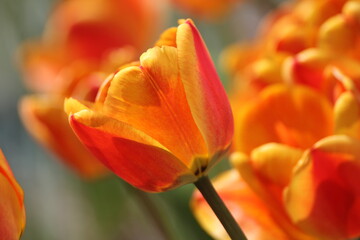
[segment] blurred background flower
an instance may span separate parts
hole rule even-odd
[[[155,4],[150,4],[149,0],[129,1],[98,1],[94,0],[90,1],[73,0],[59,2],[50,14],[42,39],[24,44],[20,51],[20,57],[24,78],[29,88],[36,92],[22,99],[20,106],[21,117],[29,132],[41,143],[53,151],[82,176],[91,178],[103,175],[106,171],[102,164],[90,154],[76,138],[70,129],[66,115],[63,110],[63,104],[65,97],[74,97],[88,101],[94,101],[98,88],[108,74],[116,70],[116,66],[131,61],[150,44],[151,37],[156,31],[159,24],[160,8]]]
[[[359,1],[344,0],[324,1],[313,1],[304,0],[287,2],[269,15],[263,23],[257,38],[253,42],[236,44],[228,48],[222,55],[224,65],[232,76],[232,100],[235,119],[235,129],[233,162],[234,168],[238,170],[231,178],[230,172],[215,180],[222,195],[229,206],[237,214],[237,220],[245,225],[244,232],[256,239],[351,239],[360,236],[360,190],[352,184],[360,181],[360,160],[358,151],[359,137],[359,112],[360,97],[359,92],[360,34],[359,29],[360,5]],[[193,202],[194,211],[201,224],[214,236],[223,234],[214,220],[211,225],[202,217],[202,213],[208,214],[208,210],[202,203],[202,199],[196,192]],[[265,208],[261,219],[254,219],[257,210]],[[248,199],[255,199],[250,205]]]

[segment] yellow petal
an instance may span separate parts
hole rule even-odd
[[[263,181],[268,181],[280,186],[283,187],[288,184],[293,168],[302,155],[303,151],[285,145],[273,143],[269,143],[261,146],[253,150],[251,154],[251,161],[254,168],[256,172],[262,176],[265,180]]]
[[[335,133],[340,134],[345,134],[351,136],[355,138],[360,139],[360,107],[359,100],[355,97],[353,93],[349,92],[345,92],[339,97],[337,101],[334,109],[335,125]]]
[[[355,26],[351,26],[344,16],[340,15],[337,15],[328,19],[321,27],[319,31],[319,43],[318,43],[320,47],[333,52],[345,52],[350,50],[354,48],[357,41],[357,34]]]

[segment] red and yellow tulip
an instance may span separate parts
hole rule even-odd
[[[0,149],[0,213],[0,233],[1,239],[8,240],[18,240],[23,232],[25,225],[25,211],[23,199],[23,192],[20,186],[17,182],[3,154]]]
[[[161,35],[156,47],[150,49],[140,56],[140,61],[123,67],[109,78],[102,86],[94,104],[87,102],[83,102],[70,98],[65,103],[65,109],[69,116],[71,126],[81,141],[112,171],[131,184],[143,190],[155,192],[162,191],[195,181],[209,170],[229,148],[233,134],[233,119],[227,97],[216,72],[215,68],[201,35],[191,20],[182,20],[177,28],[170,28]]]
[[[136,58],[148,45],[157,26],[158,18],[158,6],[149,0],[129,0],[125,1],[111,0],[70,0],[59,2],[50,17],[42,39],[40,41],[30,42],[24,45],[21,50],[21,60],[24,77],[29,88],[37,92],[33,95],[25,97],[21,100],[20,110],[23,121],[29,132],[41,143],[61,157],[63,161],[84,177],[93,177],[100,176],[107,172],[105,167],[95,158],[88,151],[75,136],[69,126],[66,115],[63,111],[63,102],[65,97],[73,97],[94,102],[97,91],[105,76],[115,70],[120,65]]]

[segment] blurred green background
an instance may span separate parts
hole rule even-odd
[[[17,68],[16,57],[16,52],[19,46],[23,41],[40,37],[48,16],[55,1],[49,0],[0,0],[0,145],[18,181],[24,190],[27,222],[22,240],[99,240],[172,239],[176,240],[195,239],[210,239],[201,229],[194,219],[189,207],[189,200],[194,189],[192,185],[185,186],[167,193],[140,195],[120,179],[114,176],[91,182],[86,182],[69,170],[50,153],[37,144],[25,131],[19,119],[17,105],[21,96],[27,93],[23,85],[21,74]],[[238,5],[225,17],[217,21],[207,22],[185,14],[169,6],[168,15],[163,25],[163,29],[169,26],[176,26],[178,18],[192,17],[201,32],[216,63],[220,53],[226,46],[237,41],[250,39],[255,33],[260,20],[272,6],[264,0],[265,5],[260,1],[246,1]],[[229,167],[225,160],[210,173],[213,175]],[[230,81],[218,66],[219,73],[225,85]],[[164,225],[167,230],[163,231]]]

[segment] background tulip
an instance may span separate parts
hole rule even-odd
[[[59,156],[64,162],[82,176],[88,178],[92,178],[102,176],[107,172],[105,167],[84,148],[74,135],[69,126],[66,116],[63,111],[63,99],[70,96],[89,101],[94,101],[98,89],[104,78],[103,74],[107,74],[115,70],[118,65],[133,60],[151,41],[151,37],[157,26],[158,5],[151,4],[148,0],[127,1],[109,0],[104,1],[94,0],[89,1],[77,0],[59,2],[51,15],[41,41],[27,42],[21,49],[21,60],[25,81],[30,89],[35,90],[37,94],[23,98],[20,104],[20,111],[22,119],[29,132],[42,144]]]
[[[233,211],[243,213],[239,221],[253,221],[253,217],[241,202],[243,198],[249,197],[248,193],[236,190],[244,183],[260,201],[256,203],[259,209],[266,208],[265,212],[274,220],[286,239],[348,239],[359,237],[358,222],[358,207],[359,195],[352,182],[359,182],[357,145],[359,140],[359,47],[358,16],[360,16],[358,1],[303,1],[288,2],[268,17],[258,38],[251,44],[240,44],[230,47],[223,55],[223,63],[233,77],[233,93],[231,98],[235,119],[235,126],[233,164],[240,174],[242,181],[236,183],[229,181],[229,186],[221,182],[220,192],[225,191],[223,197]],[[205,229],[216,237],[218,233],[209,226],[213,224],[202,217],[198,217]],[[277,227],[269,227],[258,221],[253,228],[269,232]],[[194,211],[197,217],[208,212],[201,204],[196,204]],[[202,197],[195,197],[195,202],[199,202]]]
[[[95,104],[81,103],[74,99],[70,99],[65,102],[65,109],[69,116],[71,126],[81,141],[106,165],[119,176],[135,186],[147,191],[162,191],[195,181],[199,177],[207,173],[210,167],[214,165],[229,148],[233,132],[232,114],[225,93],[205,45],[198,31],[191,20],[182,21],[176,31],[168,30],[162,36],[158,45],[167,40],[167,45],[150,49],[140,57],[140,61],[138,65],[122,68],[102,86]]]

